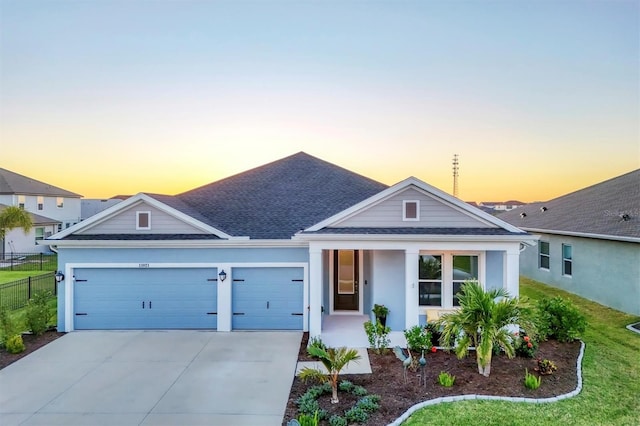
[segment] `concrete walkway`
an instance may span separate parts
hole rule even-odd
[[[248,332],[156,331],[99,332],[72,332],[0,371],[0,424],[4,426],[15,425],[199,425],[256,426],[281,424],[295,370],[301,332]]]

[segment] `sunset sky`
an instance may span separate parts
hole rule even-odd
[[[0,167],[76,192],[91,199],[144,192],[175,194],[301,151],[391,185],[412,175],[452,193],[451,160],[456,152],[460,158],[459,196],[465,200],[546,200],[640,167],[640,1],[362,1],[160,1],[124,0],[58,1],[0,0]]]

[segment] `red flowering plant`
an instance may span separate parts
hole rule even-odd
[[[516,356],[532,358],[534,357],[538,349],[538,343],[531,337],[524,332],[525,331],[520,330],[520,333],[516,332],[514,336],[515,341],[514,342],[515,352]]]

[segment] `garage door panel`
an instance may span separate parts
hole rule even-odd
[[[233,329],[286,329],[299,330],[303,328],[303,288],[304,268],[273,268],[234,268],[232,294],[233,314],[232,325]]]
[[[74,313],[76,329],[154,329],[195,328],[214,329],[217,325],[217,315],[211,315],[217,311],[217,284],[214,280],[218,272],[213,268],[175,268],[171,269],[161,268],[137,269],[116,268],[112,269],[77,269],[74,274]]]

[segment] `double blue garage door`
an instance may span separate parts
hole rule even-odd
[[[74,328],[78,330],[87,329],[217,329],[218,294],[217,270],[213,268],[180,268],[102,269],[76,269],[74,280]],[[250,330],[280,330],[284,329],[301,330],[303,326],[303,268],[232,268],[232,328]]]

